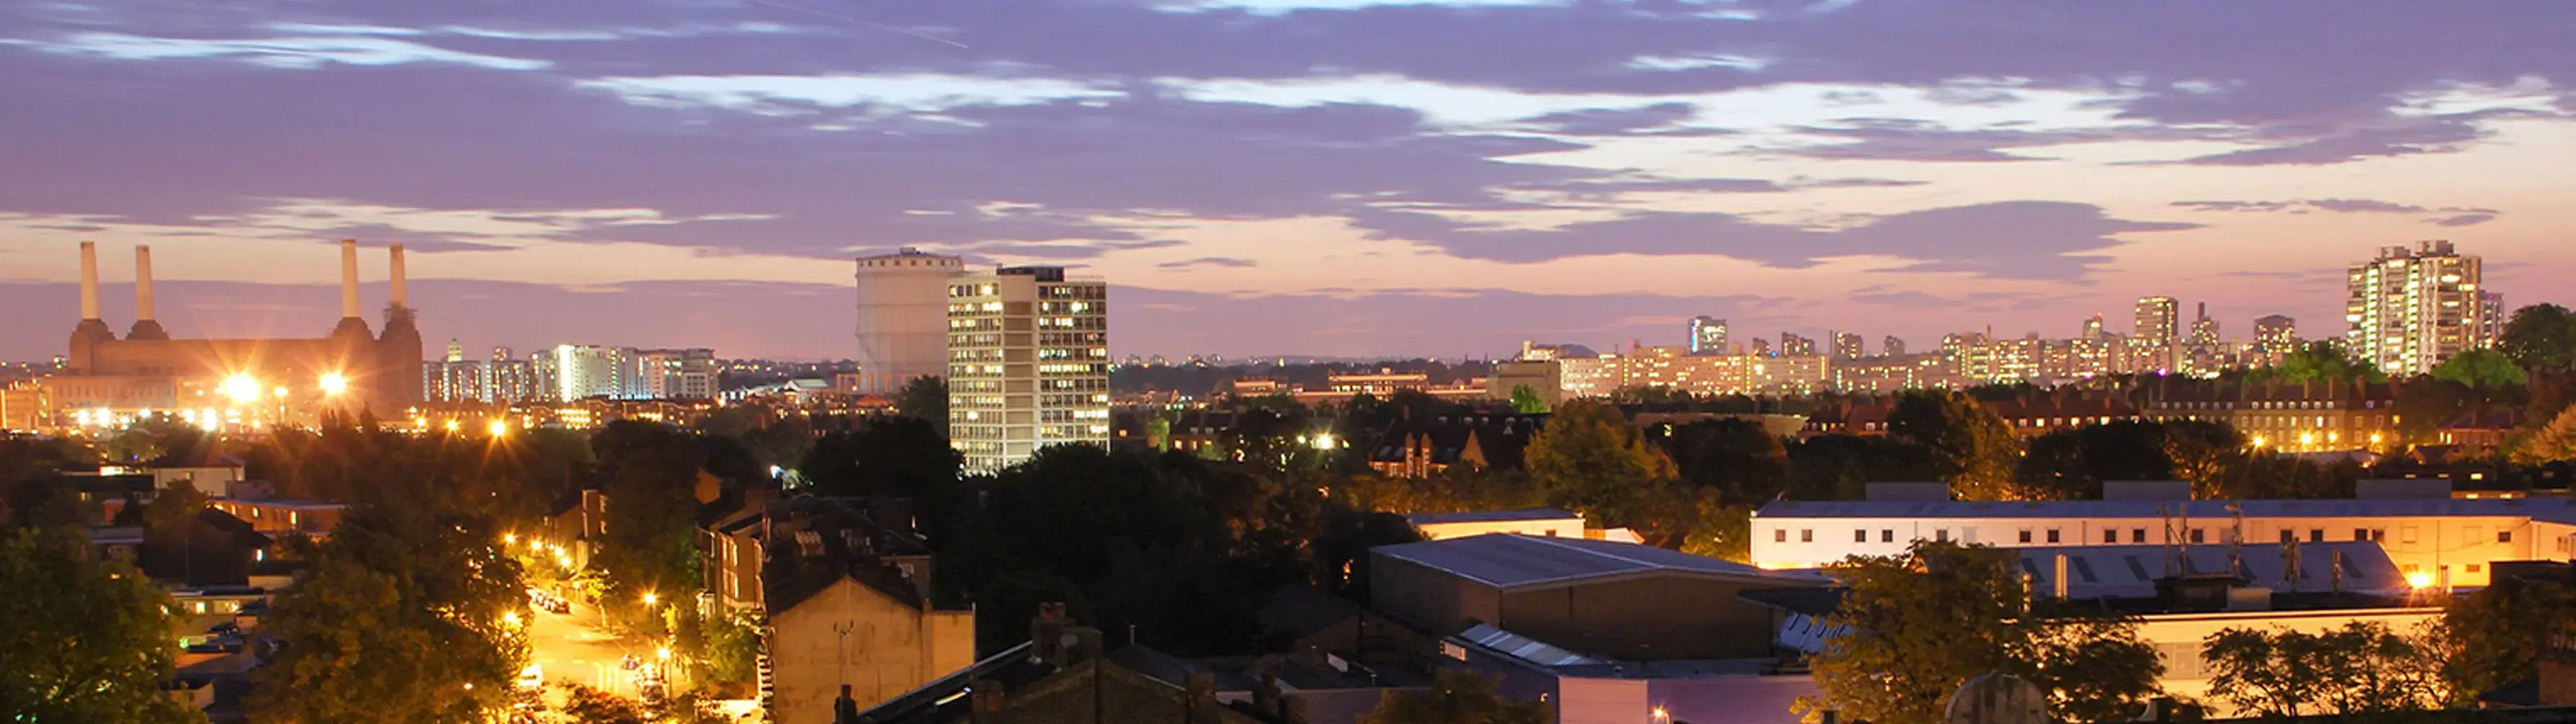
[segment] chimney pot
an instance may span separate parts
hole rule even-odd
[[[82,317],[84,321],[97,320],[101,319],[100,306],[98,295],[98,271],[95,242],[85,240],[81,245],[81,293]]]
[[[342,257],[342,306],[343,318],[358,318],[362,316],[359,298],[359,265],[357,253],[357,242],[353,239],[343,239],[341,243]]]
[[[152,269],[150,247],[146,245],[140,245],[135,248],[136,254],[136,285],[138,321],[156,319],[153,289]]]
[[[396,242],[390,245],[390,264],[389,305],[395,308],[408,308],[407,287],[407,271],[404,243]]]

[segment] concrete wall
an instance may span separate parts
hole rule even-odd
[[[1778,584],[1759,585],[1681,575],[1661,575],[1502,595],[1500,620],[1493,622],[1507,630],[1578,652],[1634,660],[1757,658],[1771,655],[1772,619],[1769,609],[1742,602],[1736,594],[1749,588],[1776,588]],[[1374,592],[1381,602],[1385,593]]]
[[[1566,518],[1500,521],[1470,521],[1431,523],[1416,526],[1426,540],[1439,540],[1497,533],[1512,533],[1535,536],[1557,536],[1573,538],[1585,538],[1585,523],[1579,516]]]
[[[2119,544],[2188,543],[2190,529],[2200,529],[2203,544],[2226,544],[2233,522],[2223,518],[2193,518],[2178,541],[2166,540],[2164,519],[2152,517],[2116,518],[1997,517],[1993,518],[1810,518],[1782,516],[1753,519],[1751,557],[1764,568],[1811,568],[1854,555],[1880,556],[1901,555],[1913,541],[1940,539],[2005,547],[2047,546],[2049,530],[2059,531],[2058,545],[2105,545],[2104,534],[2116,534]],[[2528,516],[2481,515],[2467,516],[2299,517],[2245,517],[2244,543],[2276,544],[2284,530],[2303,543],[2319,536],[2326,542],[2355,541],[2355,531],[2376,532],[2383,548],[2402,571],[2437,577],[2447,567],[2453,586],[2482,587],[2489,583],[2488,565],[2499,560],[2570,560],[2570,553],[2547,539],[2560,525],[2533,522]],[[2018,534],[2026,529],[2033,533],[2031,543],[2021,543]],[[2499,532],[2508,533],[2511,541],[2497,541]],[[1855,531],[1865,534],[1865,540],[1854,540]],[[2134,540],[2142,530],[2146,540]]]
[[[2415,635],[2422,624],[2437,619],[2443,610],[2437,607],[2402,609],[2387,608],[2302,611],[2258,611],[2144,616],[2139,629],[2140,639],[2156,648],[2167,669],[2160,683],[2169,695],[2196,699],[2209,706],[2214,717],[2246,716],[2225,702],[2207,698],[2209,679],[2200,658],[2203,643],[2209,635],[2231,628],[2246,628],[2267,631],[2285,630],[2319,634],[2355,622],[2379,623],[2403,635]]]
[[[847,683],[863,710],[971,664],[974,650],[972,614],[934,612],[927,615],[854,581],[845,579],[783,611],[772,612],[769,619],[774,695],[773,721],[787,722],[829,722],[840,685]],[[849,628],[845,636],[835,625]]]

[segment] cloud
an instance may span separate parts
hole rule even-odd
[[[549,61],[452,51],[417,42],[369,36],[317,36],[246,39],[202,39],[160,38],[108,32],[78,33],[53,40],[0,40],[0,43],[21,45],[56,54],[133,61],[208,59],[230,60],[274,68],[312,70],[335,64],[362,66],[387,66],[409,64],[443,64],[498,70],[530,71],[549,67]]]
[[[1158,263],[1157,268],[1172,269],[1180,269],[1198,266],[1207,266],[1237,268],[1248,268],[1258,266],[1254,261],[1244,259],[1221,257],[1203,257],[1185,261]]]
[[[1080,83],[1040,78],[996,78],[964,75],[910,74],[876,76],[841,74],[805,76],[693,76],[615,77],[579,81],[577,87],[607,92],[634,104],[670,108],[706,107],[775,115],[816,113],[830,108],[877,107],[909,113],[934,113],[964,106],[995,105],[1030,105],[1070,99],[1119,98],[1121,92],[1092,88]]]
[[[2203,211],[2280,213],[2304,214],[2313,211],[2343,213],[2441,214],[2435,217],[2423,219],[2423,223],[2449,227],[2470,226],[2490,221],[2503,212],[2494,209],[2471,207],[2432,207],[2369,199],[2328,198],[2279,201],[2199,200],[2173,202],[2169,205]]]
[[[2494,219],[2496,214],[2488,213],[2454,215],[2425,221],[2428,223],[2445,227],[2462,227],[2480,224]]]
[[[1955,304],[1953,300],[1918,291],[1906,291],[1859,294],[1852,295],[1851,300],[1865,304],[1884,306],[1913,307],[1936,306]]]

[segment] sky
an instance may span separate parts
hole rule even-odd
[[[853,257],[911,246],[984,264],[1059,264],[1112,281],[1112,355],[1491,356],[1539,342],[1680,344],[1692,315],[1728,318],[1738,338],[1845,331],[1930,345],[1952,330],[2071,337],[2094,312],[2124,332],[2136,297],[2174,295],[2246,338],[2254,316],[2291,314],[2308,337],[2340,334],[2343,268],[2386,246],[2442,238],[2486,259],[2486,284],[2512,304],[2576,302],[2576,205],[2566,204],[2576,131],[2576,2],[2271,0],[2225,3],[1831,0],[285,0],[92,2],[31,0],[0,5],[0,360],[59,355],[77,314],[77,242],[100,241],[111,326],[131,323],[130,246],[153,247],[161,319],[178,336],[323,335],[336,317],[337,238],[362,240],[370,309],[384,304],[384,243],[409,246],[412,298],[430,344],[711,346],[724,356],[820,359],[854,355]]]

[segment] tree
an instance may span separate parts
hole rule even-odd
[[[2461,699],[2533,676],[2540,644],[2554,635],[2576,634],[2576,591],[2554,581],[2500,576],[2492,585],[2475,593],[2454,598],[2447,605],[2433,636],[2444,652],[2443,675],[2455,695],[2453,704],[2466,704]]]
[[[1545,703],[1514,701],[1496,692],[1493,681],[1480,672],[1456,668],[1445,668],[1436,672],[1428,686],[1420,691],[1394,691],[1382,698],[1378,708],[1360,718],[1360,724],[1544,724],[1555,720],[1555,715]]]
[[[601,488],[609,500],[604,520],[606,532],[593,557],[605,580],[604,603],[639,601],[642,593],[687,591],[698,583],[695,517],[701,504],[697,491],[706,455],[698,439],[688,432],[651,422],[613,421],[592,439],[603,479]]]
[[[2523,385],[2528,380],[2525,371],[2506,355],[2492,350],[2472,349],[2456,355],[2434,367],[2428,374],[2433,378],[2457,383],[2473,389],[2498,389]]]
[[[1510,393],[1510,405],[1518,412],[1526,414],[1537,414],[1550,412],[1550,405],[1532,385],[1514,385]]]
[[[2570,406],[2522,443],[2513,456],[2518,463],[2535,464],[2576,459],[2576,406]]]
[[[1555,504],[1571,507],[1583,513],[1591,524],[1601,527],[1643,527],[1651,520],[1655,503],[1651,496],[1670,486],[1675,473],[1669,459],[1649,447],[1615,406],[1592,400],[1578,400],[1563,405],[1528,443],[1523,456],[1531,477]]]
[[[263,721],[308,722],[376,721],[429,723],[478,720],[507,706],[526,651],[524,633],[508,621],[530,615],[519,570],[488,519],[415,502],[362,504],[335,528],[329,540],[317,545],[296,538],[294,556],[312,563],[303,580],[277,596],[274,612],[262,619],[262,630],[276,638],[279,652],[254,673],[253,718]],[[389,499],[430,500],[425,490],[443,481],[422,474],[422,464],[389,465],[379,481]]]
[[[2016,482],[2027,492],[2054,499],[2100,499],[2104,480],[2164,480],[2174,477],[2174,464],[2167,452],[2166,429],[2162,423],[2120,420],[2108,424],[2056,429],[2031,440],[2015,468]]]
[[[2292,384],[2333,380],[2350,380],[2358,377],[2370,382],[2386,382],[2387,375],[2376,366],[2352,359],[2339,347],[2332,342],[2320,341],[2311,343],[2285,356],[2279,365],[2254,371],[2247,379],[2250,383],[2274,380]]]
[[[0,616],[0,645],[8,648],[6,663],[0,663],[0,720],[19,722],[203,722],[203,716],[165,696],[159,683],[172,674],[178,624],[167,595],[138,571],[125,564],[88,562],[74,540],[31,529],[18,529],[0,541],[0,591],[8,591],[15,603],[7,616]]]
[[[1915,389],[1899,393],[1888,417],[1889,435],[1894,438],[1929,450],[1938,474],[1962,500],[1997,500],[2021,497],[2011,477],[2021,450],[2010,428],[2000,417],[1969,396],[1950,390]]]
[[[564,714],[576,724],[646,724],[650,715],[638,702],[579,684],[566,683],[561,686],[565,694]]]
[[[2541,304],[2517,308],[2495,344],[2498,350],[2527,372],[2562,371],[2576,367],[2576,314],[2556,304]]]
[[[2137,639],[2135,620],[2098,614],[2035,608],[2023,591],[2015,552],[1929,541],[1916,543],[1904,557],[1851,558],[1828,569],[1847,591],[1826,625],[1837,630],[1812,663],[1819,696],[1802,698],[1797,708],[1811,713],[1838,709],[1847,719],[1884,724],[1934,724],[1949,696],[1970,678],[1998,671],[2030,680],[2050,695],[2051,714],[2061,719],[2098,721],[2135,713],[2155,694],[2162,667],[2152,647]]]
[[[2377,622],[2352,622],[2343,627],[2316,634],[2287,630],[2224,629],[2205,639],[2202,657],[2212,671],[2209,695],[2266,716],[2299,716],[2309,713],[2344,715],[2435,709],[2449,698],[2433,648],[2426,641],[2401,635]]]
[[[1735,418],[1724,418],[1697,422],[1672,429],[1662,440],[1681,480],[1693,487],[1716,491],[1724,505],[1756,504],[1774,498],[1787,488],[1790,476],[1790,463],[1787,448],[1758,421]]]
[[[1792,477],[1787,496],[1799,500],[1858,500],[1865,496],[1867,482],[1922,481],[1939,477],[1929,451],[1919,446],[1883,437],[1865,437],[1847,434],[1817,435],[1789,444],[1788,449]]]
[[[903,416],[936,424],[944,438],[948,417],[949,388],[943,376],[923,376],[908,380],[896,395],[895,410]]]
[[[142,511],[141,524],[147,527],[158,527],[191,515],[208,507],[209,498],[189,481],[182,479],[176,479],[167,484]]]

